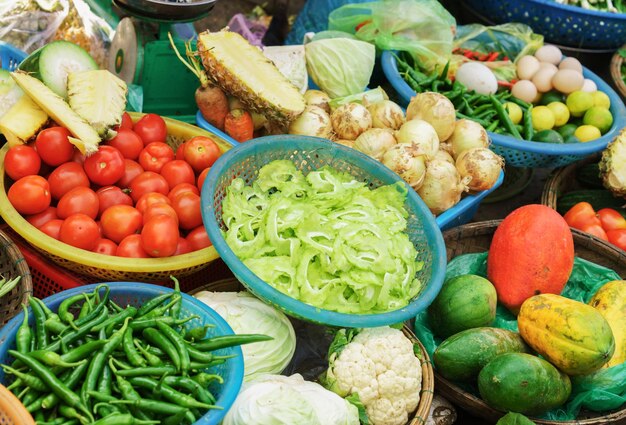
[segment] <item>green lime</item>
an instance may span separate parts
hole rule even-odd
[[[545,93],[541,96],[540,104],[546,106],[551,103],[554,102],[564,102],[564,97],[562,93],[553,90]]]
[[[556,130],[546,129],[548,130],[537,131],[539,132],[535,133],[532,140],[537,142],[550,143],[557,143],[561,144],[565,142],[563,138]]]
[[[560,126],[564,125],[568,122],[570,118],[570,114],[569,110],[565,104],[561,102],[552,102],[546,106],[554,113],[555,119],[555,126]]]
[[[576,130],[578,126],[577,125],[572,123],[569,123],[555,129],[564,139],[567,139],[568,137],[573,135]]]
[[[555,122],[555,116],[552,110],[545,106],[537,106],[532,109],[531,116],[532,120],[532,124],[535,131],[540,131],[554,128]]]
[[[590,108],[594,106],[594,102],[592,94],[588,92],[584,92],[579,90],[573,92],[568,95],[566,100],[566,104],[572,116],[577,117],[583,116],[586,111]]]
[[[581,141],[579,138],[572,134],[564,138],[564,143],[568,144],[575,143],[581,143]]]
[[[583,124],[596,126],[600,130],[602,134],[606,133],[611,127],[613,123],[613,117],[611,113],[607,108],[598,106],[594,106],[587,110],[584,115],[583,120]]]
[[[582,142],[586,142],[594,140],[601,137],[601,132],[597,127],[590,125],[582,125],[576,129],[574,135]]]

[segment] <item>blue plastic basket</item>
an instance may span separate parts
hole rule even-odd
[[[26,58],[27,54],[23,51],[19,49],[8,43],[0,41],[0,62],[1,68],[10,71],[17,69],[18,65]]]
[[[405,308],[380,314],[347,314],[321,309],[302,302],[284,294],[262,280],[243,264],[230,248],[223,237],[222,230],[225,230],[221,214],[221,204],[227,188],[235,178],[242,177],[248,184],[255,180],[261,167],[277,159],[288,159],[293,161],[299,169],[306,173],[326,165],[351,174],[358,180],[366,182],[373,188],[402,181],[399,176],[373,159],[357,151],[321,138],[287,135],[263,137],[246,142],[230,150],[219,158],[209,171],[202,189],[202,214],[205,227],[213,244],[223,260],[237,278],[256,296],[292,316],[311,322],[334,326],[351,327],[370,327],[388,325],[412,319],[432,302],[442,286],[446,263],[446,253],[441,233],[431,213],[416,193],[407,186],[408,194],[405,206],[409,214],[406,232],[419,253],[418,260],[423,261],[425,267],[416,275],[424,285],[421,291]]]
[[[602,151],[612,139],[618,135],[620,131],[626,124],[626,107],[617,93],[597,75],[583,67],[583,75],[595,82],[598,88],[609,96],[611,104],[610,110],[614,119],[613,124],[609,131],[599,138],[590,142],[566,144],[554,144],[520,140],[510,136],[501,135],[491,132],[487,132],[492,142],[491,149],[503,157],[509,165],[519,167],[529,167],[533,168],[546,167],[554,168],[564,166],[577,161],[595,153]],[[396,60],[392,52],[384,51],[381,60],[384,72],[389,82],[398,94],[401,104],[406,107],[416,92],[404,81],[398,70]]]
[[[224,379],[224,384],[212,383],[209,389],[217,398],[216,404],[224,409],[212,409],[196,421],[194,425],[217,425],[223,418],[236,399],[243,381],[244,367],[242,349],[237,346],[214,351],[218,355],[236,355],[224,363],[213,367],[210,373],[219,373]],[[207,337],[219,335],[230,335],[235,334],[222,317],[202,302],[189,295],[182,293],[183,301],[181,312],[182,316],[196,315],[200,317],[186,322],[184,326],[188,329],[205,325],[216,325],[207,329]],[[120,305],[131,305],[139,307],[148,300],[161,294],[174,291],[169,288],[150,284],[133,282],[107,282],[110,288],[110,299]],[[12,360],[8,353],[9,349],[14,349],[16,333],[23,320],[23,311],[7,323],[0,331],[0,364],[10,364]],[[42,301],[52,310],[56,311],[63,300],[76,294],[92,292],[98,284],[91,284],[63,291],[46,298]],[[29,324],[34,327],[34,317],[29,307]],[[0,382],[6,384],[4,371],[0,368]]]
[[[500,24],[510,22],[519,22],[529,25],[535,33],[542,34],[549,42],[573,48],[615,50],[626,42],[626,14],[605,12],[585,9],[581,7],[560,4],[552,0],[464,0],[465,5],[491,23]]]
[[[231,137],[208,122],[203,116],[200,111],[197,111],[196,116],[196,125],[201,128],[217,135],[227,142],[233,146],[237,146],[241,143]]]

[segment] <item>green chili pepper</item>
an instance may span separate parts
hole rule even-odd
[[[495,96],[491,95],[489,97],[493,106],[497,113],[499,118],[503,125],[505,130],[516,138],[523,139],[521,135],[515,127],[508,114],[498,99]]]
[[[90,356],[93,352],[102,348],[106,344],[107,340],[93,340],[78,346],[70,351],[64,354],[60,357],[62,361],[70,363],[71,362],[78,362]]]
[[[112,393],[112,378],[113,374],[109,365],[105,364],[102,371],[102,376],[101,376],[97,386],[97,391],[104,394],[111,395]]]
[[[45,321],[46,319],[45,314],[39,303],[35,302],[31,302],[30,306],[32,310],[34,318],[35,336],[35,349],[39,350],[46,346],[49,342],[48,337],[48,332],[45,326]]]
[[[10,373],[17,377],[26,385],[32,389],[36,390],[41,392],[48,391],[48,387],[39,377],[27,374],[19,371],[11,367],[6,365],[2,365],[2,367],[6,373]]]
[[[142,317],[153,310],[159,306],[164,302],[170,299],[175,293],[173,292],[168,292],[157,296],[151,299],[141,306],[137,314],[137,319]]]
[[[508,101],[517,104],[524,109],[527,109],[533,105],[520,99],[515,97],[511,97]]]
[[[140,398],[136,400],[128,400],[112,401],[111,404],[122,404],[129,405],[141,410],[146,410],[151,412],[169,415],[173,415],[182,412],[186,412],[190,411],[187,408],[174,404],[156,400]]]
[[[496,120],[494,121],[486,127],[486,131],[491,132],[492,132],[499,126],[500,122],[499,120]]]
[[[114,365],[111,357],[109,360],[109,366],[115,375],[116,381],[117,386],[119,391],[122,395],[123,399],[133,401],[141,400],[141,396],[126,379],[119,375],[117,370]],[[131,412],[133,414],[141,419],[150,419],[143,411],[137,409],[131,408]]]
[[[79,413],[75,408],[71,407],[61,404],[58,409],[59,413],[66,418],[71,419],[76,419],[80,422],[84,424],[88,423],[86,418],[79,414]]]
[[[490,126],[489,125],[489,123],[483,120],[476,118],[475,117],[466,115],[462,113],[457,110],[456,113],[456,117],[459,119],[466,119],[471,120],[477,122],[483,126],[484,127]]]
[[[202,351],[212,351],[224,348],[235,346],[264,341],[272,340],[273,338],[269,336],[260,334],[239,334],[237,335],[227,335],[212,337],[212,338],[190,344],[192,347]]]
[[[142,354],[147,361],[150,366],[159,366],[163,363],[161,359],[157,356],[151,353],[143,347],[137,339],[134,339],[133,342],[134,344]]]
[[[195,416],[192,412],[188,411],[189,412],[182,413],[182,412],[175,415],[164,418],[161,422],[161,425],[179,425],[183,420],[186,416],[190,420],[193,416],[194,420],[191,422],[195,424]]]
[[[87,295],[80,293],[67,298],[62,301],[58,309],[57,313],[60,319],[64,322],[70,325],[72,328],[77,329],[77,327],[74,323],[74,316],[69,310],[71,306],[75,304],[79,301],[83,299]]]
[[[40,350],[36,350],[28,353],[30,356],[47,365],[47,366],[64,368],[75,367],[86,362],[86,360],[79,361],[75,362],[68,362],[64,361],[62,356],[52,351]]]
[[[156,323],[161,322],[165,323],[169,325],[177,326],[199,317],[198,315],[193,315],[183,319],[177,320],[170,316],[152,317],[148,317],[140,318],[133,320],[130,325],[134,330],[141,330],[148,327],[156,327]]]
[[[534,106],[530,105],[527,110],[524,111],[523,116],[523,134],[525,140],[532,140],[534,136],[534,130],[532,120],[532,110]]]
[[[169,276],[174,282],[174,291],[178,296],[178,302],[174,304],[170,310],[170,314],[173,318],[177,319],[180,317],[180,313],[182,308],[182,299],[179,280],[173,276]]]
[[[30,351],[32,338],[32,332],[28,322],[29,320],[29,315],[27,307],[23,303],[22,306],[24,313],[24,318],[22,323],[18,329],[16,335],[15,341],[17,350],[21,353],[27,353]]]
[[[104,308],[97,316],[77,329],[74,329],[54,341],[44,348],[45,350],[54,351],[58,351],[61,347],[63,343],[66,347],[67,346],[89,334],[92,327],[98,323],[106,319],[108,313]]]
[[[154,328],[144,328],[143,331],[143,336],[146,341],[164,351],[171,360],[178,371],[181,371],[181,358],[179,353],[175,346],[165,335]]]
[[[80,412],[85,414],[90,419],[93,421],[93,417],[88,409],[82,402],[79,396],[70,389],[54,375],[51,372],[47,367],[35,359],[29,356],[14,350],[9,350],[9,354],[15,358],[18,359],[28,366],[34,374],[38,376],[47,386],[51,390],[63,401],[69,406],[77,408]]]
[[[147,376],[154,377],[161,377],[166,374],[172,374],[177,372],[177,369],[172,365],[165,365],[163,366],[145,367],[129,369],[124,369],[118,370],[114,373],[117,375],[130,378],[133,377]]]
[[[186,341],[191,342],[198,341],[204,339],[206,335],[206,332],[213,326],[209,325],[205,325],[205,326],[196,327],[191,329],[185,333],[184,338]]]
[[[196,361],[201,362],[209,363],[218,360],[226,360],[235,356],[236,355],[217,356],[210,352],[201,351],[196,348],[192,346],[188,345],[188,352],[190,357]]]
[[[183,375],[188,374],[190,363],[190,355],[184,339],[173,329],[167,325],[161,322],[157,322],[157,328],[169,341],[175,349],[178,354],[179,359],[180,369]],[[143,331],[144,333],[148,330],[154,328],[148,328]],[[176,361],[172,359],[175,365],[176,365]]]
[[[154,391],[169,401],[183,407],[205,409],[222,409],[222,407],[201,402],[188,395],[175,390],[167,384],[161,383],[151,378],[145,377],[134,377],[130,379],[130,383],[137,387],[144,388],[151,391]]]
[[[220,375],[214,374],[210,374],[205,372],[201,372],[191,377],[194,381],[198,382],[202,387],[207,388],[213,381],[217,381],[219,384],[223,384],[223,379]]]
[[[84,299],[85,297],[85,301],[81,307],[77,319],[83,318],[89,314],[92,310],[92,308],[93,308],[91,299],[85,294]]]
[[[163,305],[158,306],[142,316],[137,316],[143,318],[159,318],[165,316],[166,312],[179,302],[181,298],[181,294],[176,294],[178,293],[173,292],[169,302]]]
[[[91,331],[96,332],[100,330],[105,328],[110,325],[115,325],[119,323],[124,322],[128,317],[133,318],[137,313],[137,309],[129,305],[124,311],[109,317],[108,319],[92,327]]]
[[[113,301],[109,299],[108,304],[112,310],[113,310],[117,313],[120,313],[125,310],[124,309]]]
[[[204,387],[194,380],[189,377],[179,376],[163,376],[163,382],[168,385],[172,386],[174,388],[181,388],[193,394],[199,401],[210,404],[214,404],[216,401],[215,397],[205,388],[209,387]]]
[[[128,360],[131,365],[137,367],[145,367],[147,364],[146,360],[142,356],[134,345],[133,342],[133,330],[130,326],[126,331],[123,338],[122,342],[122,346]]]
[[[100,419],[92,424],[90,425],[146,425],[159,424],[161,421],[147,420],[149,421],[136,419],[136,418],[129,414],[114,413],[104,418]]]
[[[88,365],[89,364],[85,363],[72,370],[68,378],[64,381],[68,388],[72,390],[76,387],[88,369]],[[41,405],[44,409],[49,409],[53,407],[59,403],[60,399],[55,393],[47,394],[42,400]]]
[[[109,414],[113,411],[114,412],[129,413],[129,410],[124,405],[120,405],[114,406],[109,403],[120,400],[112,396],[104,394],[99,393],[95,391],[90,391],[89,396],[99,402],[94,405],[93,410],[108,410],[107,416]],[[104,407],[106,409],[101,409]]]

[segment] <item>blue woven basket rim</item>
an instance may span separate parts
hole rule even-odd
[[[563,4],[557,3],[553,0],[526,0],[527,2],[540,4],[544,6],[552,8],[561,10],[567,12],[572,12],[584,15],[589,15],[597,17],[606,18],[613,18],[619,20],[626,20],[626,13],[617,13],[611,12],[586,9],[580,7],[567,4]],[[524,3],[521,0],[520,3]]]
[[[273,145],[277,146],[292,143],[296,140],[305,145],[307,150],[318,149],[330,149],[335,151],[337,156],[351,159],[350,163],[367,171],[373,170],[390,180],[402,181],[399,176],[378,162],[364,154],[355,150],[322,138],[303,136],[281,135],[277,136],[267,136],[251,140],[237,146],[223,154],[210,169],[202,188],[202,214],[204,224],[210,239],[222,259],[240,281],[252,287],[264,300],[279,305],[287,311],[307,319],[335,326],[350,327],[371,327],[387,325],[411,319],[433,301],[443,284],[447,260],[445,246],[442,235],[432,214],[414,190],[407,185],[407,204],[412,206],[415,214],[421,216],[427,243],[432,252],[431,276],[429,282],[422,282],[425,286],[415,299],[402,309],[376,314],[349,314],[323,309],[310,305],[284,294],[255,275],[233,252],[224,239],[212,205],[219,178],[228,170],[232,163],[254,155],[256,150]]]
[[[598,88],[609,96],[611,104],[610,109],[614,119],[611,129],[601,137],[590,142],[566,144],[557,144],[520,140],[510,136],[506,136],[490,132],[488,134],[494,145],[516,150],[546,155],[571,155],[584,156],[603,150],[612,138],[618,135],[622,128],[626,126],[626,107],[617,93],[602,79],[587,68],[583,67],[583,75],[595,82]],[[404,80],[400,77],[395,58],[392,51],[384,51],[381,58],[381,62],[385,76],[401,98],[405,102],[416,94]]]

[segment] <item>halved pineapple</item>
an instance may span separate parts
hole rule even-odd
[[[608,144],[606,149],[602,152],[602,158],[599,164],[600,172],[605,187],[615,194],[622,196],[626,196],[626,128],[620,132],[620,133],[613,141]]]
[[[253,46],[238,33],[223,30],[218,32],[211,32],[207,31],[199,34],[197,45],[208,77],[218,86],[227,93],[237,98],[248,108],[263,115],[280,125],[285,127],[304,111],[305,103],[302,95],[294,85],[286,79],[270,60],[266,58],[258,48]]]
[[[0,130],[6,138],[8,143],[11,147],[25,142],[35,136],[48,120],[48,116],[28,95],[23,95],[0,119]]]

